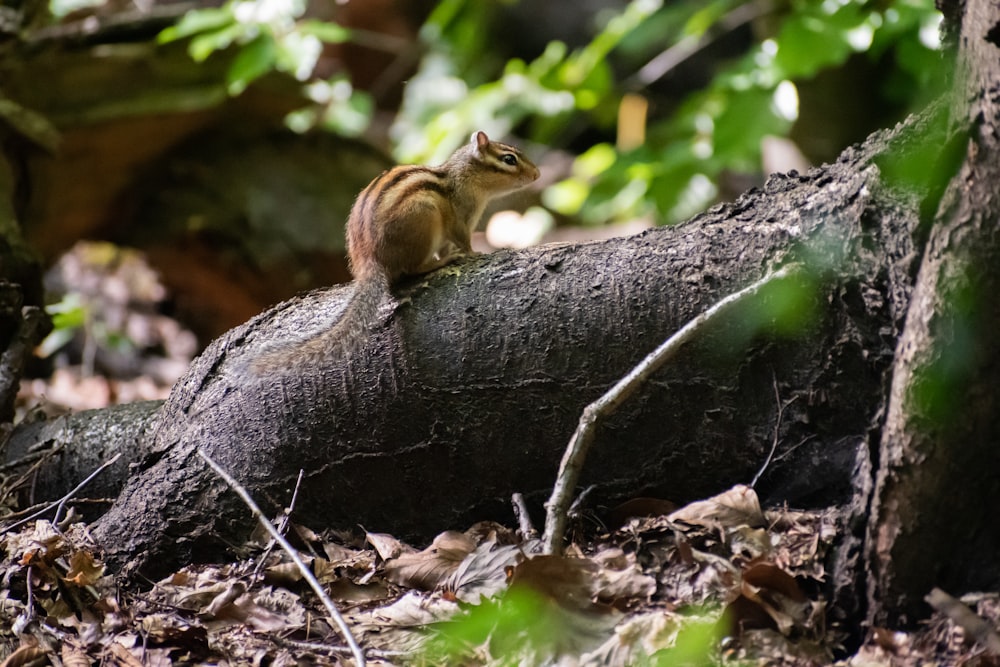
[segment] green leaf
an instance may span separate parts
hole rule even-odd
[[[231,64],[227,74],[227,82],[228,90],[231,95],[238,95],[243,92],[250,83],[274,69],[276,53],[276,46],[273,37],[266,33],[260,35],[241,49]]]
[[[293,74],[299,81],[306,81],[312,75],[323,48],[322,41],[314,35],[304,34],[300,32],[291,32],[281,36],[277,42],[274,58],[277,69]]]
[[[575,215],[579,212],[587,198],[590,191],[588,184],[584,180],[577,178],[568,178],[546,188],[542,194],[543,203],[549,208],[564,215]]]
[[[193,38],[189,44],[188,51],[193,60],[197,62],[203,62],[215,51],[225,49],[235,42],[246,38],[257,31],[257,28],[238,23],[232,23],[218,30],[203,33]]]
[[[78,330],[82,329],[86,324],[88,313],[86,303],[79,293],[69,292],[59,302],[46,306],[45,310],[50,315],[53,325],[53,331],[39,344],[39,353],[43,358],[50,356],[72,340]]]
[[[347,99],[330,105],[324,117],[324,124],[329,128],[344,136],[358,136],[366,130],[371,120],[374,108],[374,104],[371,97],[366,93],[354,91]]]
[[[352,35],[352,31],[338,24],[314,19],[310,19],[298,22],[298,30],[303,33],[315,36],[323,42],[332,43],[342,43],[348,41]]]
[[[236,22],[231,10],[225,8],[211,8],[188,11],[178,23],[165,29],[159,33],[157,40],[160,44],[182,39],[201,32],[215,31]]]
[[[43,358],[47,358],[67,344],[72,340],[75,334],[75,329],[55,329],[38,345],[38,355]]]
[[[683,625],[676,638],[674,646],[657,652],[652,656],[654,665],[665,667],[669,665],[684,665],[690,667],[710,667],[716,663],[715,659],[716,649],[721,634],[717,622],[694,620]]]
[[[776,114],[773,104],[773,91],[769,89],[753,89],[728,95],[721,114],[715,118],[713,136],[714,157],[725,161],[732,168],[748,171],[752,171],[759,167],[760,146],[762,138],[767,135],[783,136],[791,123]]]
[[[683,30],[684,35],[697,37],[701,37],[706,32],[721,18],[729,11],[733,3],[732,0],[716,0],[692,14],[685,24]]]

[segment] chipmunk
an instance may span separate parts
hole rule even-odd
[[[478,131],[444,163],[436,167],[415,165],[397,166],[382,173],[363,190],[354,203],[346,227],[346,236],[349,265],[355,278],[355,290],[337,323],[331,328],[313,337],[275,349],[266,350],[248,364],[252,372],[261,375],[278,372],[298,364],[320,362],[339,352],[354,353],[369,337],[381,303],[390,293],[390,288],[402,277],[430,272],[472,252],[470,237],[488,202],[497,196],[520,189],[538,178],[539,169],[515,147],[490,140],[485,132]]]

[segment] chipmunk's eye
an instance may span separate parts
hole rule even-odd
[[[517,166],[517,159],[515,155],[508,153],[501,156],[501,160],[506,164],[510,166]]]

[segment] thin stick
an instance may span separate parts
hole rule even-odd
[[[698,336],[703,328],[716,320],[734,305],[754,297],[766,286],[794,275],[802,269],[799,265],[792,264],[779,269],[745,288],[722,299],[683,326],[644,359],[606,393],[584,409],[577,427],[563,456],[553,491],[546,505],[547,512],[543,537],[543,554],[560,554],[567,521],[567,512],[587,454],[595,436],[597,423],[613,412],[623,403],[655,372],[667,361],[674,357],[684,345]]]
[[[279,533],[283,535],[286,533],[291,513],[294,509],[302,480],[304,475],[304,469],[300,469],[289,506],[283,511],[277,529]],[[251,583],[255,582],[261,576],[261,572],[276,543],[272,537],[269,541],[259,559],[254,571],[251,576]]]
[[[109,460],[100,466],[63,497],[46,505],[36,512],[0,530],[0,534],[8,532],[42,515],[54,507],[57,509],[53,522],[53,527],[58,523],[58,519],[66,502],[73,498],[76,494],[105,469],[116,462],[121,456],[121,451]]]
[[[517,519],[522,539],[526,541],[537,537],[537,532],[532,523],[523,495],[519,492],[514,492],[511,498],[513,509]]]
[[[62,448],[64,444],[60,443],[50,448],[36,450],[29,453],[19,459],[0,465],[0,473],[5,473],[25,465],[32,464],[36,465],[47,457],[59,452]]]
[[[253,515],[278,543],[294,562],[312,589],[323,603],[331,618],[339,628],[355,659],[358,667],[364,667],[366,663],[364,653],[354,638],[346,621],[323,590],[322,586],[300,558],[298,554],[288,542],[275,528],[265,516],[246,490],[233,478],[206,454],[199,448],[197,453],[239,496],[251,511]]]
[[[774,458],[779,441],[779,433],[784,410],[799,397],[796,396],[787,402],[782,403],[776,377],[772,369],[772,381],[777,407],[777,412],[774,431],[771,448],[769,453],[761,467],[753,478],[749,486],[754,489],[760,478],[772,462]]]

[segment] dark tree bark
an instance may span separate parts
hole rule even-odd
[[[81,492],[79,497],[111,500],[118,496],[129,474],[130,466],[142,457],[147,440],[143,438],[162,401],[144,401],[60,416],[50,420],[20,423],[13,431],[7,443],[5,470],[19,474],[37,465],[30,487],[21,490],[21,505],[32,505],[41,500],[62,497],[104,463],[119,454],[119,459],[91,481]],[[84,517],[97,518],[108,506],[91,505],[82,507]]]
[[[1000,549],[1000,533],[992,501],[997,494],[1000,451],[995,444],[1000,440],[1000,347],[997,343],[1000,319],[1000,190],[1000,5],[990,0],[971,0],[967,3],[945,3],[945,15],[958,21],[951,25],[959,43],[959,74],[943,161],[956,165],[939,208],[931,209],[932,221],[904,330],[897,348],[891,395],[879,452],[880,461],[868,539],[870,616],[873,623],[892,624],[924,617],[929,610],[922,598],[936,585],[956,593],[972,590],[996,590],[1000,584],[996,555]]]
[[[201,447],[249,488],[271,511],[287,502],[300,467],[307,475],[296,510],[297,519],[315,528],[356,526],[424,537],[471,520],[508,517],[508,497],[520,490],[539,503],[549,493],[557,464],[582,408],[686,320],[783,261],[802,260],[816,270],[805,286],[802,311],[812,314],[782,334],[773,314],[785,291],[773,292],[706,336],[604,426],[587,465],[584,483],[598,483],[597,503],[608,503],[641,493],[659,493],[682,502],[751,478],[771,448],[778,402],[791,401],[780,426],[780,451],[799,448],[771,468],[763,483],[764,494],[806,505],[843,502],[853,494],[851,474],[885,397],[893,347],[908,303],[919,200],[887,192],[871,162],[889,150],[906,152],[911,128],[899,128],[845,153],[834,166],[772,179],[767,186],[678,227],[600,243],[500,253],[452,268],[399,290],[412,301],[396,307],[372,338],[368,355],[253,381],[234,370],[264,347],[330,326],[348,290],[320,291],[283,304],[220,338],[198,359],[162,410],[148,442],[151,454],[94,531],[115,567],[153,577],[190,558],[209,558],[248,534],[253,524],[244,507],[194,453]]]
[[[40,263],[21,235],[14,203],[18,199],[16,170],[2,149],[10,145],[17,145],[23,151],[30,151],[25,138],[8,129],[0,120],[0,453],[2,453],[2,443],[10,434],[16,396],[24,368],[34,348],[51,329],[51,323],[42,309],[42,284]]]

